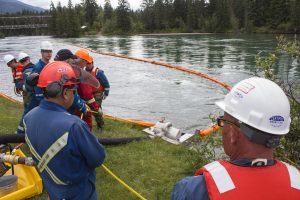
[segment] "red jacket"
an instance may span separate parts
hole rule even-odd
[[[86,104],[92,109],[90,110],[98,111],[99,107],[99,106],[95,100],[93,94],[93,87],[89,85],[83,83],[79,83],[81,84],[78,84],[78,86],[77,90],[79,95],[82,99],[86,101]]]
[[[292,166],[283,162],[276,160],[276,164],[270,166],[254,167],[244,167],[232,164],[229,161],[219,160],[206,165],[195,173],[196,176],[202,174],[204,175],[209,197],[210,200],[233,200],[237,199],[246,200],[265,200],[263,199],[281,200],[285,199],[292,200],[300,200],[300,174],[299,170]]]

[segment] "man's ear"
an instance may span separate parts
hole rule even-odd
[[[229,132],[230,136],[230,143],[233,144],[237,144],[237,143],[239,140],[240,135],[238,130],[235,128],[231,126],[231,127],[233,130]]]
[[[62,92],[62,95],[63,99],[68,99],[69,97],[67,95],[67,89],[65,87]]]

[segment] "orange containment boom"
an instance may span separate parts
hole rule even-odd
[[[155,125],[155,123],[141,120],[131,119],[124,119],[117,117],[105,114],[104,113],[104,117],[110,119],[122,122],[124,123],[133,124],[139,125],[145,127],[150,127]]]
[[[124,55],[117,54],[111,53],[105,53],[87,49],[88,50],[94,53],[104,55],[117,57],[129,59],[144,62],[151,63],[151,64],[163,66],[181,71],[196,75],[207,79],[216,83],[222,86],[228,90],[232,89],[231,88],[231,86],[230,86],[224,82],[221,81],[215,78],[199,72],[189,69],[174,65],[173,65],[166,63],[159,62],[146,59],[137,58]],[[75,45],[74,46],[81,48],[83,48],[82,47]]]
[[[196,130],[196,133],[202,138],[207,136],[213,133],[214,132],[218,131],[220,128],[221,127],[216,124],[208,128],[200,130]]]

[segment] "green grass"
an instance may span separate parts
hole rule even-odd
[[[147,199],[169,199],[171,194],[174,183],[187,175],[192,175],[194,171],[204,163],[196,151],[189,150],[185,145],[172,145],[160,139],[150,139],[123,145],[106,147],[107,157],[104,164],[121,179],[144,197]],[[99,199],[114,200],[138,199],[135,195],[131,193],[123,186],[118,182],[101,167],[96,169],[97,175],[96,187]],[[1,122],[0,134],[13,133],[16,129],[23,110],[22,105],[17,105],[0,98],[0,124]],[[115,121],[106,119],[104,129],[102,133],[98,133],[95,127],[94,132],[99,138],[118,137],[145,136],[141,127],[129,124],[125,124]],[[45,191],[41,196],[35,197],[31,199],[47,199]],[[26,146],[21,148],[28,156],[29,150]]]

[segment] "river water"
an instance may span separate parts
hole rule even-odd
[[[11,73],[3,61],[3,56],[8,53],[17,56],[20,51],[24,51],[30,55],[34,63],[38,61],[40,54],[39,46],[41,41],[48,40],[54,44],[54,55],[60,48],[68,48],[74,51],[80,46],[102,52],[109,52],[173,64],[198,71],[216,78],[230,85],[248,77],[254,76],[257,72],[255,65],[255,56],[259,51],[272,52],[276,46],[276,35],[247,35],[239,36],[219,34],[207,34],[205,35],[157,35],[120,37],[112,36],[96,36],[66,39],[58,39],[45,36],[23,37],[10,37],[0,40],[0,57],[1,61],[0,74],[0,91],[14,98],[22,100],[14,95]],[[227,91],[219,85],[200,77],[160,66],[131,60],[92,53],[96,65],[105,71],[111,85],[110,95],[103,103],[103,109],[105,113],[124,118],[129,118],[145,120],[155,122],[163,118],[172,122],[174,126],[188,132],[193,132],[197,129],[207,127],[211,122],[209,114],[218,115],[222,113],[213,103],[223,98]],[[274,68],[274,74],[283,79],[300,79],[300,67],[283,55]]]

